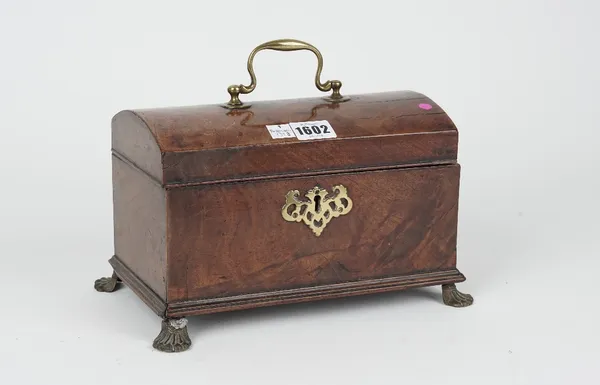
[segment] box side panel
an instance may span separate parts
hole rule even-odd
[[[455,165],[341,174],[192,187],[169,190],[169,302],[213,298],[340,283],[432,272],[454,270],[456,265],[456,249],[459,166]],[[288,191],[299,190],[299,199],[308,200],[303,196],[316,185],[333,193],[333,187],[340,184],[346,187],[353,204],[349,213],[332,219],[318,238],[304,222],[287,222],[281,215]]]
[[[162,187],[139,170],[115,156],[112,157],[113,171],[114,234],[115,253],[121,262],[146,285],[162,299],[166,299],[166,196],[165,191]]]

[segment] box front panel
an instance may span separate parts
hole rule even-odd
[[[455,267],[459,177],[460,167],[456,165],[342,174],[179,188],[168,191],[168,301],[177,301],[212,298],[397,276],[421,272],[448,270]],[[317,186],[330,194],[310,197],[304,196]],[[338,194],[347,191],[347,200]],[[335,185],[344,187],[335,191]],[[296,196],[289,191],[299,191]]]

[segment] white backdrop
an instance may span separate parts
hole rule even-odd
[[[596,280],[599,265],[599,189],[597,91],[600,85],[599,2],[590,0],[318,1],[49,1],[1,0],[0,5],[0,163],[2,178],[0,193],[1,253],[0,382],[8,384],[326,384],[596,384],[600,382],[599,304]],[[459,128],[462,172],[459,224],[458,267],[468,278],[458,289],[475,295],[475,305],[460,310],[441,305],[439,288],[191,318],[188,328],[194,344],[189,352],[169,356],[151,348],[161,321],[126,288],[110,295],[94,292],[93,280],[111,273],[107,260],[113,252],[110,147],[110,119],[121,109],[225,102],[227,85],[249,82],[245,66],[248,53],[261,42],[286,37],[308,41],[320,49],[325,59],[323,77],[343,80],[343,93],[351,94],[410,89],[429,95],[447,111]],[[263,51],[255,59],[259,87],[244,100],[321,96],[312,83],[316,61],[310,52],[287,53]]]

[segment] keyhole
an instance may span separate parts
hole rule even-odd
[[[320,195],[316,195],[314,200],[315,202],[315,212],[319,213],[320,211],[321,201],[321,197]]]

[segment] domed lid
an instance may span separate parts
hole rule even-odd
[[[230,110],[217,105],[178,107],[121,111],[113,119],[113,150],[115,155],[145,172],[163,185],[201,184],[235,180],[271,178],[333,172],[343,172],[414,165],[451,163],[456,161],[458,137],[457,129],[445,112],[427,96],[411,91],[403,91],[350,96],[346,102],[328,102],[320,98],[253,102],[249,109]]]

